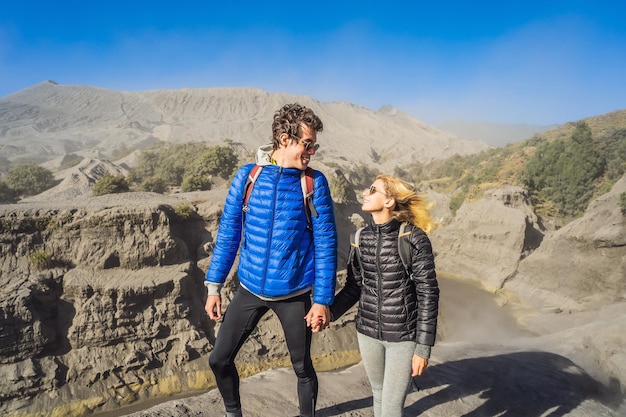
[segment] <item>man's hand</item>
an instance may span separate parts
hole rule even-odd
[[[210,319],[216,321],[222,319],[221,298],[219,295],[209,295],[206,302],[205,306],[205,310],[207,313]]]
[[[428,365],[428,359],[426,359],[416,355],[413,355],[412,362],[412,375],[413,377],[422,375],[423,371],[424,372]]]
[[[314,303],[307,314],[304,318],[307,322],[307,326],[311,328],[313,332],[318,332],[324,329],[329,326],[330,320],[330,311],[329,307],[321,304]]]

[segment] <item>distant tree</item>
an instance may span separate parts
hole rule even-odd
[[[380,162],[380,155],[374,148],[370,148],[370,157],[371,157],[373,162],[378,163]]]
[[[205,152],[207,148],[205,144],[201,143],[185,143],[174,145],[171,149],[165,148],[160,150],[160,164],[156,174],[166,180],[169,185],[181,185],[183,179],[190,169],[196,159]]]
[[[10,170],[10,169],[12,165],[10,161],[5,157],[4,156],[0,156],[0,176],[1,176]]]
[[[194,160],[190,170],[194,175],[218,176],[224,179],[228,179],[234,172],[238,165],[238,158],[230,146],[215,146],[205,150],[199,157]]]
[[[626,129],[620,129],[609,133],[600,150],[602,156],[606,161],[607,166],[606,171],[606,175],[609,180],[615,181],[622,177],[626,171]]]
[[[361,163],[353,167],[348,173],[348,177],[351,184],[358,189],[363,189],[369,186],[375,179],[378,174],[377,170],[367,165]]]
[[[8,184],[4,181],[0,181],[0,203],[6,204],[7,203],[14,203],[16,200],[16,195],[15,190],[14,190],[8,186]]]
[[[127,181],[123,175],[116,176],[110,174],[106,174],[96,182],[93,188],[92,192],[94,196],[99,196],[107,194],[129,192],[129,186]]]
[[[462,192],[455,192],[451,197],[449,207],[452,213],[455,214],[465,201],[466,193]]]
[[[329,182],[330,189],[333,200],[337,203],[347,203],[351,194],[352,188],[350,184],[347,180],[343,174],[338,174],[330,177]]]
[[[146,178],[155,176],[159,166],[159,157],[157,153],[153,151],[142,151],[137,158],[137,161],[131,173],[131,177],[138,182],[142,182]]]
[[[197,173],[190,173],[185,176],[182,182],[181,187],[181,191],[185,192],[210,190],[213,184],[211,175],[205,175]]]
[[[155,150],[147,150],[140,153],[136,164],[130,176],[134,182],[140,183],[150,177],[160,177],[169,185],[176,186],[181,185],[184,177],[188,174],[196,159],[206,151],[207,145],[200,143],[185,143],[181,144],[163,146]]]
[[[27,164],[23,165],[18,165],[10,170],[5,177],[6,184],[15,191],[17,195],[23,195],[28,196],[38,194],[54,186],[54,177],[51,171],[38,165]]]
[[[138,188],[142,191],[146,191],[158,193],[164,193],[167,189],[167,185],[166,181],[162,178],[157,176],[152,176],[147,178],[142,181]]]
[[[519,175],[519,179],[529,191],[531,198],[536,205],[554,207],[558,216],[577,216],[585,209],[594,194],[596,182],[603,176],[606,164],[593,140],[591,130],[585,122],[581,121],[577,123],[574,131],[569,141],[558,140],[540,145]]]

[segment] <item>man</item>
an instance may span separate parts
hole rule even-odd
[[[312,332],[307,323],[324,327],[330,322],[329,307],[333,301],[335,292],[337,235],[331,196],[327,180],[320,171],[310,170],[313,177],[313,213],[308,216],[303,196],[302,177],[318,147],[316,134],[324,129],[322,122],[311,110],[298,104],[287,104],[275,113],[272,126],[273,138],[271,149],[260,148],[257,163],[263,166],[244,206],[246,180],[255,164],[248,164],[237,172],[228,193],[219,228],[212,258],[206,277],[208,295],[205,309],[211,320],[223,319],[209,361],[225,405],[227,417],[242,417],[238,375],[234,361],[240,348],[266,312],[272,309],[281,322],[292,364],[298,380],[297,387],[301,417],[314,417],[318,388],[317,377],[311,361],[310,351]],[[238,273],[240,285],[226,312],[222,315],[220,289],[232,266],[241,245]]]

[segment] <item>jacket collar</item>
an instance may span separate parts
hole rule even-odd
[[[398,219],[394,218],[392,218],[392,219],[385,223],[381,224],[375,224],[370,218],[370,225],[373,231],[377,232],[378,233],[383,232],[381,233],[386,233],[395,231],[399,229],[401,223]]]

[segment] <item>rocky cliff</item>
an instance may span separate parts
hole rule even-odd
[[[621,195],[626,192],[626,176],[613,186],[611,191],[592,202],[582,217],[573,221],[546,237],[539,248],[520,262],[516,272],[503,287],[525,295],[525,302],[541,308],[554,308],[566,311],[574,311],[587,310],[626,299],[626,218],[619,204]]]
[[[626,336],[622,330],[626,317],[626,218],[620,205],[620,198],[626,190],[626,175],[615,184],[611,191],[593,201],[582,217],[553,232],[544,231],[530,208],[524,190],[514,187],[487,192],[479,202],[462,205],[450,225],[432,234],[433,246],[437,253],[436,262],[439,270],[475,280],[484,288],[499,295],[502,304],[512,304],[522,325],[539,334],[551,333],[550,350],[583,364],[591,375],[605,383],[621,384],[622,391],[626,380],[626,359],[623,348],[626,344]]]
[[[150,193],[132,193],[72,199],[63,191],[55,201],[37,199],[0,207],[0,413],[11,416],[85,415],[94,411],[111,410],[138,400],[214,387],[214,382],[206,360],[219,327],[208,320],[204,311],[203,276],[207,266],[226,190],[217,190],[168,196]],[[482,200],[462,207],[449,225],[432,234],[438,270],[480,281],[483,286],[502,295],[503,304],[519,299],[526,312],[522,319],[532,332],[559,327],[560,334],[543,336],[566,340],[566,344],[551,342],[552,351],[583,364],[590,374],[604,382],[626,380],[626,366],[618,347],[626,344],[618,329],[624,318],[624,270],[626,226],[618,202],[626,180],[622,179],[611,192],[595,201],[584,217],[554,233],[543,232],[521,189],[509,188],[488,192]],[[246,344],[239,357],[243,376],[289,364],[278,322],[270,314]],[[313,354],[320,371],[357,362],[359,357],[349,314],[315,339]],[[341,235],[340,252],[345,252],[347,235],[361,219],[354,201],[335,206]],[[223,293],[227,304],[236,284],[234,273]],[[523,343],[537,349],[545,349],[541,338]],[[603,316],[602,323],[592,321]]]
[[[0,414],[5,415],[84,415],[96,410],[114,409],[142,398],[163,396],[213,387],[214,383],[207,360],[217,328],[204,314],[205,291],[203,281],[225,191],[217,190],[176,197],[149,193],[132,193],[59,200],[53,202],[33,201],[0,207]],[[279,323],[269,316],[241,352],[242,375],[249,375],[264,369],[288,365],[285,343],[275,343],[281,333]],[[314,350],[320,368],[332,368],[339,363],[354,363],[359,359],[351,330],[338,325],[337,331],[320,339]],[[236,278],[225,288],[226,304],[236,284]]]
[[[123,403],[131,401],[143,391],[167,393],[194,385],[186,379],[195,366],[191,361],[208,351],[210,344],[206,336],[213,330],[201,312],[201,274],[195,266],[195,248],[209,236],[204,227],[205,220],[193,212],[187,217],[176,214],[183,200],[142,193],[131,195],[112,195],[49,209],[38,206],[4,206],[0,213],[0,272],[2,279],[0,303],[1,333],[0,353],[1,367],[0,389],[2,414],[18,412],[29,414],[43,410],[58,410],[59,415],[72,414],[110,402]],[[169,369],[169,375],[161,375],[164,367]]]
[[[544,234],[532,209],[526,192],[522,188],[510,186],[506,188],[486,191],[481,200],[463,205],[457,212],[450,224],[432,233],[433,247],[435,248],[437,265],[439,269],[458,276],[479,281],[488,289],[493,290],[501,288],[505,280],[514,274],[521,259],[540,245]]]

